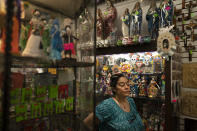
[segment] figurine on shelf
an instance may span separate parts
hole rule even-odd
[[[43,14],[42,22],[43,20],[43,25],[44,25],[42,37],[42,43],[44,52],[48,57],[49,53],[50,43],[51,43],[50,30],[51,27],[49,21],[49,17],[46,13],[44,16]]]
[[[71,58],[75,57],[76,53],[75,51],[75,47],[74,43],[76,39],[77,41],[77,38],[72,35],[71,25],[66,25],[64,29],[65,32],[64,33],[62,37],[63,37],[63,44],[64,42],[63,46],[64,50],[62,53],[62,58]]]
[[[152,80],[151,80],[147,90],[148,94],[148,97],[152,98],[157,97],[158,93],[158,91],[160,88],[156,81],[155,80],[154,76],[153,78],[152,76]]]
[[[43,22],[41,21],[41,17],[40,17],[41,15],[39,10],[37,9],[35,9],[33,13],[33,16],[30,22],[31,28],[32,28],[31,33],[28,40],[25,48],[23,52],[22,51],[22,56],[26,56],[39,57],[43,57],[45,56],[44,53],[41,48],[41,39],[43,38],[41,38],[43,30]]]
[[[146,52],[144,56],[143,62],[145,66],[143,73],[153,73],[152,60],[152,53],[148,52]]]
[[[114,31],[114,23],[117,17],[117,11],[111,0],[107,0],[106,3],[107,7],[104,12],[104,31],[105,29],[104,35],[104,39],[108,38],[112,31],[113,33]]]
[[[163,2],[161,2],[160,9],[160,16],[161,18],[160,23],[161,27],[164,27],[172,25],[173,13],[173,1],[171,0],[163,0]]]
[[[136,72],[141,73],[143,73],[145,66],[143,62],[143,60],[139,59],[140,60],[136,61],[135,66],[136,64]]]
[[[134,7],[131,13],[131,19],[132,29],[133,35],[140,35],[141,31],[142,19],[142,9],[140,5],[140,2],[137,2]]]
[[[129,10],[130,9],[126,8],[124,13],[122,17],[121,16],[122,24],[122,32],[124,39],[126,37],[127,39],[130,35],[130,24],[131,16],[129,12]]]
[[[21,22],[20,13],[21,13],[20,2],[21,1],[17,0],[14,3],[14,9],[12,10],[14,10],[13,14],[14,12],[12,19],[13,22],[12,27],[12,31],[14,31],[10,35],[12,39],[10,44],[11,46],[10,53],[14,54],[18,54],[19,52],[19,46],[20,30],[20,20]],[[1,31],[2,33],[2,44],[0,46],[0,52],[5,53],[6,43],[6,29],[4,25]],[[2,3],[6,1],[1,1],[0,6],[2,6],[0,9],[4,8],[3,5],[5,5],[6,4]],[[1,20],[0,24],[4,23],[4,24],[5,26],[5,21],[4,20],[5,19]],[[2,12],[0,12],[0,13],[4,13]],[[3,15],[2,17],[4,17]]]
[[[138,84],[139,96],[146,96],[145,85],[145,80],[143,79],[141,80],[140,78],[138,81]]]
[[[164,97],[165,97],[165,77],[164,73],[161,77],[161,96]]]
[[[156,1],[152,1],[152,2],[149,9],[148,10],[147,14],[146,15],[146,19],[148,22],[148,31],[152,39],[156,39],[158,37],[159,25],[160,18],[159,17],[159,10],[156,5]]]
[[[80,27],[79,31],[80,30],[79,36],[79,40],[82,42],[86,42],[91,40],[91,30],[93,26],[92,19],[92,18],[88,10],[87,9],[86,7],[83,13],[83,14],[80,15],[81,21],[80,19],[80,24],[79,29]]]
[[[153,59],[153,70],[154,68],[153,72],[156,73],[161,73],[163,71],[162,66],[162,57],[159,55],[155,55]]]
[[[63,48],[62,44],[63,45],[61,36],[60,35],[60,29],[59,20],[57,19],[56,18],[53,22],[52,27],[50,32],[51,38],[51,58],[54,60],[61,60],[61,53],[63,49]]]

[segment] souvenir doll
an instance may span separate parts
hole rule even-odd
[[[171,0],[163,0],[161,4],[160,5],[160,16],[161,18],[160,23],[161,27],[164,27],[172,25],[173,13],[173,1]]]
[[[21,28],[20,41],[20,46],[19,44],[20,48],[20,51],[23,51],[25,49],[27,41],[29,37],[30,33],[29,30],[30,32],[30,24],[25,22],[21,22],[24,24],[21,24]]]
[[[88,12],[87,8],[86,8],[82,15],[79,17],[81,17],[80,26],[79,25],[80,31],[80,35],[79,33],[80,37],[79,38],[81,42],[85,42],[90,41],[91,35],[91,29],[93,24],[91,20],[92,20],[89,12]]]
[[[152,61],[152,53],[151,53],[148,52],[144,54],[144,57],[143,62],[145,66],[143,73],[152,73],[153,72]]]
[[[76,42],[74,41],[78,39],[72,35],[71,25],[66,25],[65,28],[65,32],[62,37],[63,37],[63,44],[64,42],[63,46],[64,50],[62,57],[63,56],[64,59],[65,57],[68,58],[73,58],[71,57],[76,55],[74,42]]]
[[[144,71],[144,64],[142,59],[140,57],[140,59],[136,61],[135,66],[136,64],[136,72],[141,73]]]
[[[51,41],[50,32],[50,27],[49,18],[46,17],[48,17],[46,13],[45,16],[44,14],[42,20],[44,27],[43,28],[42,41],[43,49],[45,54],[48,55],[49,53],[49,49]]]
[[[31,26],[31,33],[27,41],[26,47],[25,48],[22,54],[22,56],[26,56],[39,57],[43,57],[44,55],[44,53],[41,48],[41,38],[42,40],[41,36],[43,31],[43,23],[42,23],[40,15],[41,15],[39,10],[36,9],[35,11],[34,9],[33,16],[30,22]]]
[[[11,33],[12,40],[10,44],[11,46],[10,52],[13,54],[18,54],[19,52],[19,45],[20,31],[20,27],[21,17],[20,19],[21,9],[20,0],[16,0],[14,3],[14,10],[13,14],[14,13],[12,18],[13,22],[12,29],[12,35]],[[2,42],[0,50],[3,54],[5,52],[6,44],[6,31],[5,27],[6,27],[5,25],[4,28],[2,30]],[[5,5],[1,3],[4,1],[1,1],[0,6],[1,6]],[[3,19],[0,23],[4,21]]]
[[[97,20],[96,27],[97,33],[97,37],[100,37],[100,39],[104,39],[104,23],[103,16],[102,12],[100,8],[98,8],[97,11]]]
[[[129,11],[129,10],[130,9],[126,8],[124,13],[121,19],[122,21],[122,31],[123,37],[127,37],[127,39],[130,35],[130,21],[131,17]]]
[[[138,81],[138,84],[139,96],[146,96],[145,89],[144,80],[142,85],[142,80],[140,78]]]
[[[105,29],[104,34],[104,39],[106,39],[110,34],[110,33],[114,31],[114,23],[117,17],[117,11],[112,2],[110,1],[112,0],[108,0],[106,1],[107,7],[104,12],[104,31]]]
[[[51,38],[51,58],[54,60],[60,60],[61,58],[61,53],[63,49],[62,40],[61,36],[60,35],[60,29],[59,20],[57,19],[56,18],[53,22],[52,27],[50,32]]]
[[[156,55],[155,57],[154,55],[153,61],[153,65],[154,73],[161,73],[162,71],[162,57],[160,55]]]
[[[140,35],[141,31],[142,17],[142,9],[140,5],[140,2],[137,2],[134,7],[131,13],[131,17],[132,29],[133,35]]]
[[[132,53],[130,55],[130,63],[133,68],[132,73],[136,73],[136,63],[139,59],[139,55]]]
[[[152,39],[154,38],[155,40],[158,36],[159,24],[159,10],[156,5],[156,1],[152,1],[149,9],[148,10],[147,14],[146,15],[146,19],[148,22],[148,31]]]
[[[158,84],[156,82],[154,77],[152,77],[152,80],[151,80],[147,90],[148,93],[148,97],[153,98],[153,97],[157,97],[159,88],[160,88]]]

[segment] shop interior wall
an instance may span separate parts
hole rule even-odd
[[[186,125],[187,121],[183,121],[187,118],[189,119],[187,120],[197,120],[197,116],[195,112],[196,112],[197,108],[195,108],[197,105],[194,101],[197,101],[193,99],[195,99],[197,95],[197,88],[191,88],[184,84],[181,86],[181,105],[180,124],[180,130],[186,130],[183,128],[187,126]],[[183,66],[182,70],[179,70],[182,72],[182,76],[183,82],[184,83],[184,81],[187,81],[191,79],[197,79],[197,73],[195,76],[195,71],[191,72],[183,71],[187,68],[188,70],[193,68],[196,67],[197,67],[197,41],[194,41],[193,44],[194,45],[196,49],[194,51],[193,49],[192,58],[193,56],[192,61],[189,61],[189,54],[187,50],[183,47],[184,45],[183,39],[182,41],[180,38],[179,42],[182,50],[181,51],[181,57],[182,57],[181,61]],[[176,6],[176,9],[181,9],[183,4],[177,5],[176,4],[182,3],[182,0],[177,0],[173,2]],[[182,33],[182,22],[178,22],[177,20],[177,26]],[[190,30],[186,30],[186,26],[185,25],[185,30],[189,36],[190,34],[191,36],[191,32]],[[188,11],[189,10],[186,9],[182,10],[182,13],[188,13]],[[191,21],[192,20],[188,20],[183,22],[186,24],[189,24]],[[195,8],[192,8],[191,12],[195,11],[197,11],[197,7],[193,7]],[[197,15],[197,13],[195,12],[196,13],[192,13],[192,17]],[[197,34],[197,29],[195,29],[193,34]],[[188,39],[188,45],[191,41],[191,38]],[[186,74],[188,74],[187,77],[188,75],[187,79],[184,79]],[[184,109],[185,107],[189,107],[188,109]],[[197,21],[192,21],[195,23],[197,23]],[[186,0],[186,2],[190,1],[191,0]],[[196,126],[192,129],[197,128]],[[187,129],[185,129],[189,131],[191,130]],[[188,103],[188,105],[184,104],[187,103]],[[188,14],[184,15],[187,16],[187,15]],[[179,16],[180,18],[182,17],[180,16]],[[188,111],[191,110],[191,112]],[[194,72],[194,76],[193,74]],[[173,76],[173,73],[172,74]]]

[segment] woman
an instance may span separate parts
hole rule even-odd
[[[132,98],[128,97],[130,94],[130,88],[128,79],[122,74],[116,74],[111,77],[111,85],[114,96],[111,98],[105,100],[97,106],[96,107],[95,113],[96,119],[96,124],[98,124],[99,128],[100,131],[143,131],[143,124],[141,119],[136,109],[135,103],[134,102]],[[84,122],[91,130],[93,119],[93,113],[91,113],[84,121]]]

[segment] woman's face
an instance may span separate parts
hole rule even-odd
[[[117,83],[115,90],[115,92],[117,96],[126,97],[130,95],[130,88],[128,79],[125,77],[120,77]]]

